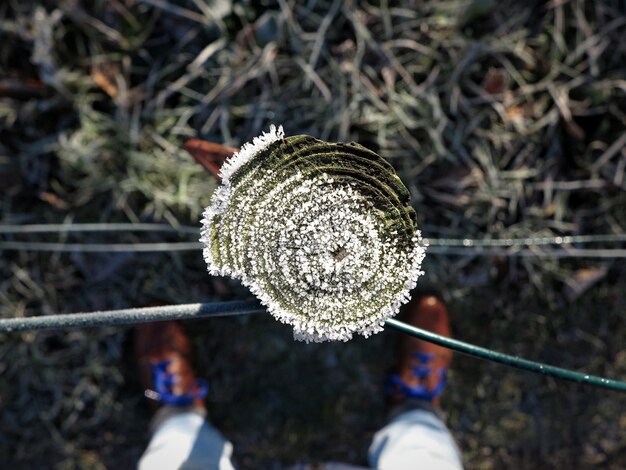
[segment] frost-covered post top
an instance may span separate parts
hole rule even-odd
[[[367,336],[381,331],[384,320],[396,314],[423,273],[420,268],[425,252],[407,190],[391,166],[377,154],[356,143],[329,143],[304,135],[285,137],[282,127],[271,126],[270,131],[256,138],[225,162],[221,170],[222,183],[215,191],[211,204],[204,212],[201,241],[209,273],[237,278],[251,290],[279,321],[293,325],[295,339],[308,341],[349,340],[355,332]]]

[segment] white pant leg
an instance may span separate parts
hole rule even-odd
[[[415,409],[401,413],[387,425],[375,434],[369,450],[369,460],[372,467],[377,469],[388,470],[418,469],[423,470],[458,470],[463,468],[460,452],[453,438],[442,420],[432,411],[424,409]]]
[[[230,470],[235,469],[231,463],[232,445],[220,433],[206,421],[204,410],[190,408],[182,409],[167,406],[160,409],[154,419],[155,428],[148,446],[141,458],[138,465],[139,470],[207,469]]]

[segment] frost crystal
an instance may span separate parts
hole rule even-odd
[[[376,154],[355,143],[341,144],[327,143],[308,136],[284,137],[283,128],[272,126],[269,132],[244,145],[221,169],[222,184],[214,193],[211,205],[204,212],[201,241],[209,272],[215,275],[226,275],[242,280],[278,320],[293,325],[295,338],[303,341],[349,340],[355,332],[367,336],[381,331],[384,321],[397,313],[401,305],[408,301],[420,275],[425,248],[415,222],[415,214],[409,203],[409,193],[389,164]]]

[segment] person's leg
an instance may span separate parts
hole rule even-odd
[[[138,466],[139,470],[164,469],[212,469],[229,470],[234,468],[231,462],[232,444],[224,439],[220,432],[210,425],[205,418],[205,413],[195,407],[181,408],[166,406],[157,411],[152,425],[153,433],[149,444],[141,458]]]
[[[400,469],[418,468],[422,470],[443,470],[462,469],[462,461],[460,452],[439,414],[439,395],[445,385],[446,377],[445,373],[451,361],[452,354],[450,350],[407,336],[401,338],[397,373],[390,377],[388,390],[394,407],[391,421],[375,435],[369,450],[369,459],[371,467],[379,469]],[[450,337],[450,330],[445,306],[437,297],[429,296],[415,300],[408,305],[404,320],[412,325]]]
[[[457,470],[463,468],[460,453],[450,433],[436,410],[419,406],[408,410],[398,415],[388,424],[375,434],[369,450],[369,460],[372,468],[381,469],[403,469],[418,468],[422,470]]]
[[[234,468],[231,462],[232,446],[206,419],[206,410],[203,399],[206,392],[206,384],[196,379],[191,363],[192,352],[191,343],[179,322],[162,322],[137,326],[135,330],[135,349],[143,381],[146,386],[146,396],[162,405],[155,414],[151,425],[152,437],[138,464],[139,470],[196,469],[212,469],[229,470]]]

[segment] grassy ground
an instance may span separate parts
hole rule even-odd
[[[328,1],[230,2],[226,0],[114,0],[43,2],[7,0],[0,5],[0,220],[4,223],[97,222],[160,222],[195,226],[215,184],[180,148],[185,139],[197,137],[237,146],[273,123],[283,123],[288,134],[304,133],[330,140],[356,140],[388,157],[410,189],[424,236],[494,238],[580,234],[624,233],[626,226],[626,79],[626,4],[618,0],[527,2],[478,0],[356,2]],[[330,460],[362,463],[371,434],[384,422],[383,375],[392,361],[392,332],[343,344],[306,345],[292,342],[290,330],[266,317],[188,323],[197,347],[198,370],[212,382],[208,401],[212,419],[235,444],[235,461],[243,468],[280,468],[294,463]],[[150,415],[135,377],[126,328],[0,336],[0,460],[22,468],[100,468],[132,466],[145,446]],[[427,282],[445,292],[456,337],[523,356],[615,378],[626,378],[625,270],[623,261],[610,259],[500,258],[431,255],[426,262]],[[553,380],[457,356],[443,403],[468,468],[625,468],[626,462],[626,396]],[[207,276],[200,254],[54,254],[6,251],[0,253],[0,316],[7,317],[244,297],[249,294],[235,283]],[[68,241],[134,241],[138,237],[70,236]],[[19,240],[55,241],[61,237],[19,236]],[[582,281],[598,279],[590,288]]]

